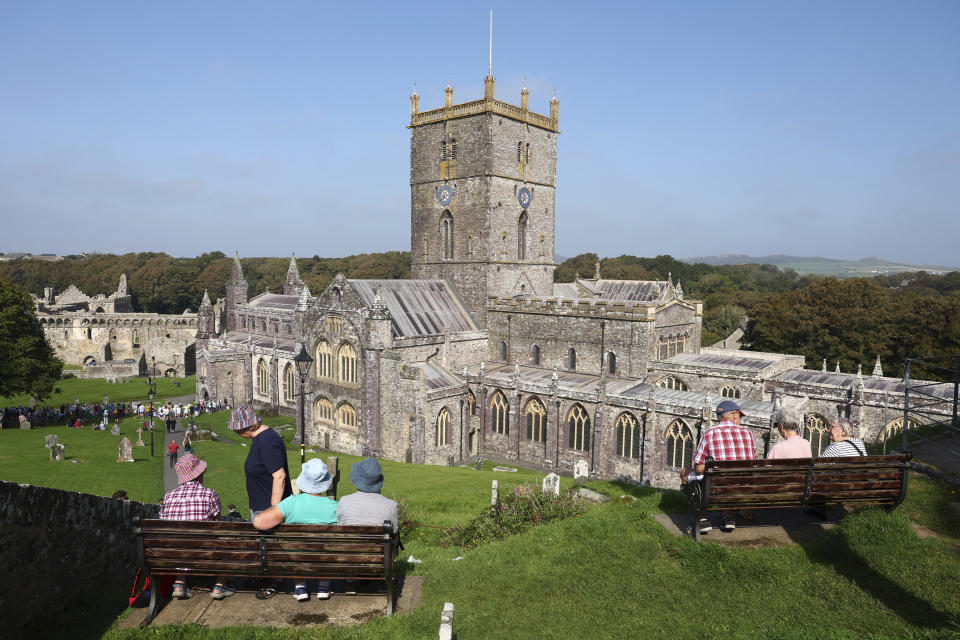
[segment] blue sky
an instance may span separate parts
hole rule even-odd
[[[704,2],[546,3],[96,2],[1,1],[0,10],[0,251],[58,252],[154,250],[185,257],[216,249],[248,255],[334,256],[409,248],[409,96],[415,82],[423,110],[440,106],[448,78],[457,102],[480,98],[488,60],[488,10],[494,10],[493,66],[498,98],[517,102],[526,76],[533,109],[546,114],[554,88],[560,101],[556,253],[567,257],[581,253],[691,256],[729,253],[815,255],[853,259],[872,256],[915,263],[960,266],[960,2]]]

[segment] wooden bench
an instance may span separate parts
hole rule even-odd
[[[693,534],[695,540],[700,540],[699,521],[706,511],[798,507],[824,507],[832,505],[878,505],[892,511],[906,497],[910,453],[900,455],[732,461],[716,461],[709,456],[705,462],[706,469],[702,479],[682,486],[694,511]]]
[[[376,581],[384,583],[387,597],[386,614],[392,615],[394,607],[394,555],[399,539],[388,521],[381,526],[355,526],[282,524],[269,531],[259,531],[249,522],[189,521],[142,519],[136,532],[140,540],[139,561],[151,584],[150,603],[144,625],[149,624],[158,612],[161,601],[159,577],[176,576],[181,579],[193,576],[219,576],[257,578],[336,579],[359,581]]]

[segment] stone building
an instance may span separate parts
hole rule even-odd
[[[560,103],[553,97],[549,116],[530,112],[526,88],[518,106],[494,99],[494,78],[486,77],[483,99],[454,105],[452,87],[446,87],[443,108],[420,112],[418,95],[411,95],[410,153],[412,280],[359,280],[339,275],[316,297],[304,286],[292,257],[282,294],[264,293],[251,299],[237,255],[220,312],[205,300],[198,317],[198,395],[295,415],[301,392],[305,403],[305,441],[331,450],[429,464],[453,464],[478,455],[541,468],[569,471],[583,459],[594,477],[623,477],[660,486],[675,486],[679,467],[689,466],[696,441],[711,423],[717,402],[724,397],[738,400],[761,453],[778,438],[770,420],[776,402],[793,404],[805,415],[805,430],[819,452],[831,417],[853,417],[866,441],[885,437],[903,426],[903,381],[875,376],[805,371],[803,356],[701,347],[703,303],[685,299],[680,282],[608,280],[599,271],[570,283],[553,283],[556,169]],[[313,366],[301,389],[293,360],[300,344],[313,356]]]

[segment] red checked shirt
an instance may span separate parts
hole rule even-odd
[[[716,460],[749,460],[755,458],[755,443],[752,433],[745,427],[740,426],[731,421],[726,420],[706,430],[703,435],[694,454],[693,464],[703,464],[707,455],[711,456]]]
[[[166,494],[162,501],[159,515],[160,519],[183,520],[215,520],[219,515],[221,506],[218,494],[215,490],[203,487],[199,482],[191,481],[183,484]]]

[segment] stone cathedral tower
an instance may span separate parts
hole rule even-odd
[[[452,87],[446,86],[444,107],[420,112],[418,94],[411,95],[411,231],[412,277],[420,279],[444,278],[453,284],[481,326],[486,326],[486,308],[488,296],[552,296],[554,267],[556,158],[558,127],[558,100],[551,99],[549,117],[530,111],[528,89],[522,89],[520,107],[494,99],[494,77],[487,75],[483,99],[454,105]]]

